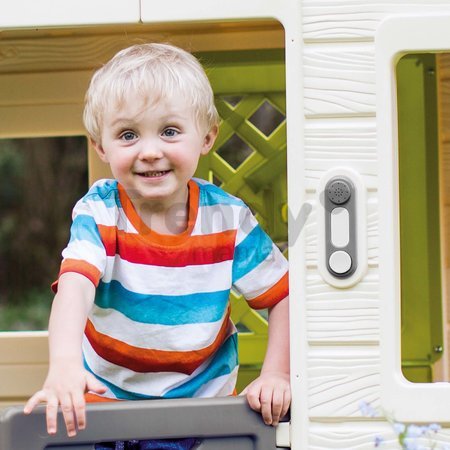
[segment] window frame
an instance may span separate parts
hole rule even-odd
[[[408,53],[438,52],[450,49],[450,36],[448,32],[449,15],[431,15],[420,15],[394,16],[383,21],[378,29],[375,37],[377,117],[379,169],[379,197],[380,201],[379,234],[382,238],[379,243],[380,300],[381,306],[380,317],[381,375],[381,402],[384,411],[401,421],[432,422],[448,422],[450,418],[448,406],[450,399],[449,383],[412,383],[405,378],[401,369],[401,311],[400,272],[399,195],[397,107],[395,67],[400,58]]]
[[[282,0],[278,2],[261,2],[257,0],[242,2],[235,0],[219,4],[212,2],[208,3],[197,1],[187,3],[180,0],[171,0],[165,8],[156,8],[150,1],[140,0],[140,24],[154,24],[158,31],[164,30],[165,36],[167,32],[167,24],[190,24],[191,28],[183,38],[192,45],[194,52],[199,41],[197,33],[192,31],[193,24],[209,23],[218,24],[218,31],[222,22],[226,25],[222,31],[225,38],[230,35],[229,25],[234,22],[242,26],[244,33],[250,21],[259,21],[269,19],[278,21],[284,29],[284,35],[286,62],[286,83],[287,111],[288,181],[289,209],[295,219],[302,214],[305,199],[305,193],[303,125],[304,121],[303,101],[302,52],[302,22],[301,3],[295,0]],[[305,273],[306,269],[304,236],[299,236],[303,225],[301,220],[291,220],[289,224],[290,246],[289,257],[292,265],[290,281],[290,317],[295,318],[295,326],[291,327],[291,387],[293,397],[306,399],[308,395],[307,382],[307,314],[305,301],[306,295]],[[23,127],[23,121],[13,119],[23,119],[24,109],[28,118],[43,118],[38,112],[45,111],[48,106],[47,100],[40,104],[40,109],[23,104],[11,108],[11,105],[0,105],[0,114],[7,106],[8,116],[14,125],[18,124],[12,132],[7,123],[0,126],[0,136],[13,137],[52,135],[40,122],[31,128]],[[69,134],[79,134],[80,112],[83,106],[78,98],[74,101],[56,101],[60,112],[53,113],[54,120]],[[293,447],[308,445],[308,411],[304,402],[293,402],[291,409],[291,420],[297,424],[291,430],[290,440]],[[22,28],[31,26],[15,9],[6,25],[0,22],[0,29],[4,26],[20,34]],[[58,16],[54,23],[39,23],[59,29],[66,28],[68,24],[64,22],[65,17]],[[78,86],[84,82],[86,74],[83,70],[62,72],[77,77]],[[90,177],[102,171],[94,162],[94,158],[89,158]],[[34,86],[35,76],[27,73],[22,75],[26,86]],[[80,23],[70,22],[67,31],[82,32],[83,27],[79,27]],[[52,93],[54,87],[46,74],[41,74]],[[8,92],[8,87],[0,83],[0,97]],[[179,45],[181,37],[174,32],[170,37]],[[67,117],[68,111],[77,117],[75,123]],[[245,45],[247,41],[241,37],[236,41],[240,45]],[[48,31],[49,37],[55,32],[53,28]],[[228,38],[219,40],[223,46]],[[33,22],[33,29],[40,26]],[[62,99],[67,100],[66,90]],[[62,135],[61,131],[57,131],[57,135]],[[17,77],[17,73],[10,77]],[[45,335],[40,339],[46,339]]]

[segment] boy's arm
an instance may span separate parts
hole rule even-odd
[[[88,314],[93,304],[95,293],[95,288],[91,281],[82,275],[71,272],[60,275],[58,286],[58,291],[53,301],[49,324],[49,353],[50,361],[48,374],[42,389],[34,394],[25,405],[24,412],[28,415],[38,403],[47,402],[47,429],[49,434],[56,433],[58,405],[61,405],[68,435],[72,436],[76,434],[76,428],[83,429],[86,423],[84,394],[87,389],[100,393],[105,391],[104,386],[91,374],[84,369],[81,348],[83,334]]]
[[[287,297],[269,309],[269,319],[268,344],[266,353],[260,376],[249,385],[243,392],[247,397],[250,406],[253,409],[261,412],[263,419],[266,424],[276,426],[281,418],[287,413],[291,401],[290,380],[289,341],[289,298]]]

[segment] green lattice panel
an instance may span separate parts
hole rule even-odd
[[[287,236],[287,226],[282,217],[281,210],[286,201],[286,128],[285,117],[275,128],[268,137],[249,120],[261,106],[271,105],[272,109],[282,114],[273,104],[283,105],[282,98],[285,94],[248,94],[234,107],[221,97],[217,99],[217,108],[222,119],[219,136],[213,150],[202,162],[198,175],[218,184],[228,192],[241,198],[249,205],[262,225],[271,236],[274,241],[285,241]],[[232,162],[221,154],[221,149],[237,136],[245,148],[236,149],[236,156]],[[244,152],[250,154],[236,167],[239,157]],[[228,158],[232,157],[228,151]]]
[[[239,197],[248,204],[265,230],[283,250],[287,247],[287,225],[281,212],[287,201],[286,172],[286,126],[285,113],[286,107],[284,79],[284,64],[280,57],[248,63],[241,53],[241,62],[234,61],[229,64],[222,58],[221,63],[212,68],[210,77],[216,96],[216,105],[221,119],[219,136],[213,149],[207,157],[203,158],[196,175],[220,186],[228,192]],[[239,354],[241,366],[239,390],[257,374],[265,353],[267,336],[267,317],[249,308],[241,296],[231,293],[232,319],[237,324],[239,331]]]

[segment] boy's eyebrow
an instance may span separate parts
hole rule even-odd
[[[113,119],[109,126],[112,127],[125,126],[129,126],[137,123],[141,120],[139,116],[142,114],[138,113],[132,117],[128,116],[120,116]],[[179,121],[183,121],[187,120],[186,114],[182,112],[174,111],[169,111],[168,113],[161,116],[157,118],[158,121],[163,122]]]
[[[138,121],[131,118],[117,118],[109,125],[112,129],[113,128],[135,125]],[[161,122],[164,123],[179,122],[183,122],[187,119],[184,116],[180,115],[168,115],[158,119],[160,123]]]
[[[170,115],[162,119],[164,120],[161,121],[170,123],[171,122],[178,123],[182,124],[181,123],[186,121],[186,118],[183,116]]]
[[[121,125],[127,125],[134,122],[134,120],[126,117],[120,117],[113,120],[110,125],[111,127],[115,127]]]
[[[161,116],[160,118],[162,121],[173,120],[182,120],[186,119],[186,114],[180,112],[174,111],[170,111],[166,114]]]

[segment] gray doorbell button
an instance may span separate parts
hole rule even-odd
[[[344,274],[348,272],[351,268],[352,262],[350,255],[344,251],[339,251],[333,252],[329,259],[329,265],[332,270],[337,274]]]
[[[356,217],[356,194],[354,186],[351,180],[343,176],[335,176],[328,181],[325,187],[323,196],[325,215],[325,259],[328,272],[333,276],[341,279],[350,277],[355,271],[357,267]]]

